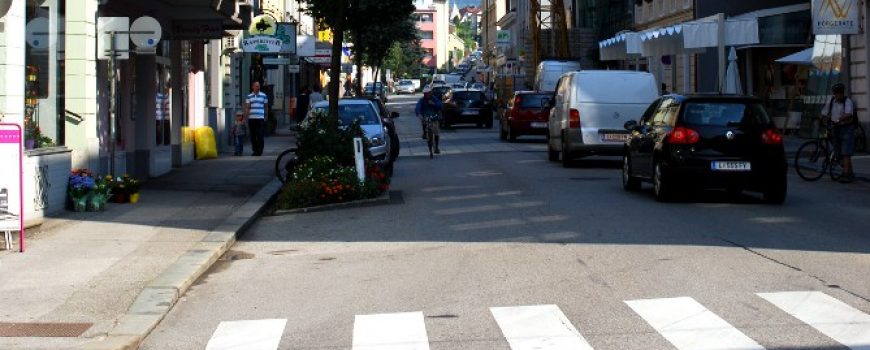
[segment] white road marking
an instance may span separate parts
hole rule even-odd
[[[480,186],[470,185],[466,185],[464,186],[451,186],[431,187],[422,189],[422,192],[440,192],[447,191],[460,190],[477,188]]]
[[[532,207],[541,206],[545,203],[544,202],[538,201],[531,201],[527,202],[521,202],[511,203],[507,204],[508,207],[515,208],[527,208]]]
[[[522,194],[522,191],[503,191],[501,192],[497,192],[496,195],[499,196],[510,196]]]
[[[355,315],[352,350],[429,350],[429,345],[422,311],[407,313],[378,314],[370,315]]]
[[[552,222],[559,221],[563,221],[568,219],[568,216],[560,215],[552,215],[550,216],[543,216],[529,217],[528,220],[535,223]]]
[[[693,299],[689,297],[680,297],[676,298],[654,299],[625,301],[628,305],[666,339],[677,348],[683,350],[724,350],[728,349],[741,350],[763,350],[764,348]]]
[[[789,314],[814,328],[829,337],[853,350],[870,350],[870,316],[824,293],[816,291],[796,291],[795,292],[761,293],[756,294]]]
[[[454,196],[436,197],[432,199],[439,202],[450,201],[462,200],[477,199],[487,198],[491,196],[490,194],[473,194],[469,195],[460,195]]]
[[[506,209],[499,205],[482,205],[480,206],[466,207],[446,209],[442,210],[436,210],[434,213],[441,216],[454,215],[468,213],[476,213],[481,212],[501,210]]]
[[[541,305],[537,306],[501,307],[492,307],[490,310],[509,344],[512,350],[534,350],[538,349],[555,350],[589,350],[593,349],[556,305]]]
[[[286,325],[287,319],[265,319],[262,320],[226,321],[220,323],[206,346],[206,350],[227,350],[231,349],[244,350],[274,350],[278,348],[283,333]]]
[[[451,230],[460,231],[475,230],[484,229],[504,227],[513,226],[517,226],[526,224],[526,222],[522,220],[516,219],[502,219],[504,220],[499,220],[478,222],[466,224],[450,225]]]

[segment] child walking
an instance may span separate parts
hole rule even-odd
[[[244,113],[238,112],[235,116],[235,122],[232,128],[231,133],[233,137],[235,148],[234,156],[241,156],[243,152],[244,142],[245,137],[248,133],[248,127],[245,121]]]

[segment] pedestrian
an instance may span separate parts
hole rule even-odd
[[[314,85],[313,91],[309,96],[309,106],[313,106],[315,103],[326,100],[326,99],[322,93],[322,88],[318,85]]]
[[[854,102],[849,98],[845,96],[845,87],[841,82],[832,87],[833,96],[824,106],[821,114],[825,119],[829,119],[834,125],[833,135],[834,151],[840,160],[843,169],[844,175],[840,180],[841,183],[849,183],[854,181],[855,179],[851,158],[854,152],[855,128],[856,123]]]
[[[348,75],[345,82],[343,86],[345,91],[344,94],[345,98],[346,97],[352,96],[352,92],[353,86],[352,78]]]
[[[301,124],[309,111],[310,97],[311,92],[307,86],[304,86],[300,91],[296,99],[296,103],[295,114],[294,118],[297,124]]]
[[[231,129],[231,133],[233,137],[235,149],[234,156],[240,156],[243,154],[244,144],[244,140],[248,133],[248,127],[245,121],[245,114],[242,112],[237,112],[235,116],[235,122]]]
[[[266,128],[265,126],[266,120],[266,111],[268,107],[268,98],[266,94],[260,91],[260,83],[255,81],[252,85],[252,92],[247,96],[245,108],[245,115],[248,120],[249,127],[249,131],[252,147],[252,156],[261,156],[264,148],[264,140]]]

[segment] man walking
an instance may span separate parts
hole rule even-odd
[[[260,91],[260,83],[255,81],[252,85],[252,93],[247,96],[245,108],[245,114],[248,120],[250,136],[253,152],[252,156],[261,156],[263,152],[265,132],[265,118],[268,105],[268,98],[266,94]]]
[[[835,153],[839,156],[843,169],[844,175],[839,182],[848,183],[854,181],[855,177],[852,167],[851,157],[854,151],[855,110],[853,101],[849,98],[845,96],[845,87],[841,82],[832,87],[833,96],[824,107],[822,114],[824,118],[829,118],[834,125],[834,147]]]

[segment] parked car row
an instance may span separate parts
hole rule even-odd
[[[653,74],[643,72],[621,71],[572,70],[559,74],[550,91],[550,72],[568,69],[564,64],[539,66],[539,79],[535,84],[543,91],[517,91],[500,116],[500,139],[511,141],[522,135],[545,135],[549,161],[560,161],[567,167],[576,158],[595,155],[622,157],[622,176],[624,189],[631,191],[639,190],[643,182],[652,183],[654,196],[660,200],[670,200],[676,193],[706,189],[724,189],[734,196],[745,190],[760,192],[767,203],[784,203],[787,191],[787,165],[782,138],[759,99],[753,97],[715,94],[671,95],[660,96]]]

